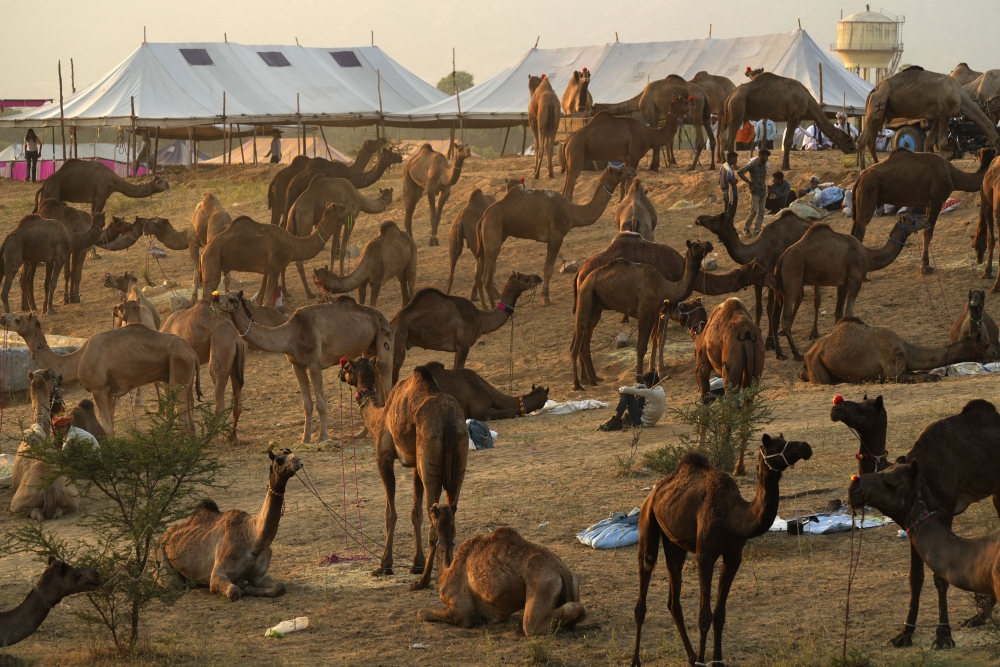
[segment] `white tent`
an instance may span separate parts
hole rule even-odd
[[[264,156],[268,153],[271,143],[271,137],[259,137],[245,141],[242,145],[238,145],[230,151],[228,155],[224,154],[208,159],[199,159],[199,163],[206,164],[234,164],[253,163],[255,155],[258,163],[267,163],[270,158]],[[322,140],[314,136],[306,138],[304,150],[301,154],[310,157],[319,157],[349,163],[353,160]],[[300,143],[297,138],[282,138],[281,143],[281,164],[290,164],[294,158],[300,154]]]
[[[845,106],[852,115],[863,114],[867,95],[873,86],[846,69],[838,58],[827,53],[803,29],[785,33],[724,39],[712,38],[681,41],[640,43],[611,43],[603,45],[549,49],[532,49],[516,64],[460,94],[462,121],[467,128],[526,124],[529,99],[528,75],[546,73],[560,98],[574,70],[589,69],[593,75],[589,89],[596,103],[612,103],[627,100],[640,93],[648,82],[673,74],[689,79],[701,70],[728,77],[737,85],[746,81],[744,74],[748,66],[798,80],[820,100],[819,63],[823,68],[823,102],[828,111],[838,110]],[[459,118],[455,96],[408,111],[387,114],[387,125],[455,126]]]
[[[282,45],[254,46],[226,43],[144,43],[103,78],[64,100],[66,123],[81,126],[130,125],[134,114],[138,126],[181,127],[230,123],[363,125],[375,122],[382,111],[397,112],[432,103],[447,96],[407,70],[377,47],[315,48]],[[60,108],[58,102],[0,119],[0,126],[21,125],[46,126],[59,124]]]

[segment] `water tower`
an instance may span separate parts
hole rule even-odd
[[[841,19],[837,25],[837,43],[831,49],[839,54],[846,67],[865,79],[877,83],[894,73],[902,53],[901,31],[905,16],[892,16],[883,10],[878,13],[870,11],[870,6],[866,4],[866,11],[856,13]],[[869,77],[874,74],[874,81]]]

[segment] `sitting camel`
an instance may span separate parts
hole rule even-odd
[[[123,300],[133,301],[137,302],[140,313],[139,322],[156,331],[160,329],[161,322],[158,310],[146,297],[138,286],[134,272],[127,271],[121,276],[112,276],[109,272],[104,275],[104,287],[119,291]],[[133,318],[130,322],[136,322]]]
[[[853,317],[842,317],[830,333],[816,341],[806,353],[803,368],[799,375],[800,379],[817,384],[880,382],[907,382],[938,379],[935,375],[914,375],[914,371],[923,371],[958,362],[975,360],[977,344],[969,337],[945,347],[927,347],[912,345],[889,328],[870,326]]]
[[[378,309],[358,304],[350,297],[339,297],[327,303],[305,306],[298,309],[287,322],[275,327],[263,326],[256,322],[243,293],[230,292],[219,296],[218,305],[221,311],[228,314],[241,337],[262,350],[285,354],[295,374],[301,392],[305,418],[302,443],[310,443],[314,392],[320,426],[319,441],[328,440],[327,407],[321,370],[336,364],[342,357],[362,354],[377,356],[380,384],[376,387],[382,397],[391,386],[393,331]]]
[[[676,471],[657,482],[640,507],[638,552],[639,570],[639,597],[635,609],[636,639],[632,665],[640,665],[640,635],[646,612],[646,597],[662,539],[664,554],[670,580],[669,607],[690,663],[705,663],[706,640],[710,628],[714,629],[713,663],[722,663],[722,636],[730,587],[740,566],[746,541],[767,531],[772,525],[777,514],[782,473],[799,461],[811,459],[812,449],[807,442],[786,441],[781,434],[775,438],[764,433],[759,453],[757,491],[752,503],[743,499],[736,483],[729,475],[712,467],[702,453],[690,452],[683,457]],[[688,551],[696,554],[701,590],[699,617],[700,644],[696,654],[688,638],[680,600],[682,570]],[[710,608],[711,584],[716,562],[721,555],[723,559],[715,611]]]
[[[42,218],[60,221],[67,232],[73,232],[77,234],[80,241],[85,240],[82,236],[90,230],[98,214],[91,214],[53,199],[45,199],[40,204],[38,213]],[[80,303],[80,287],[84,262],[86,258],[88,248],[81,248],[71,252],[70,260],[66,267],[65,280],[64,304]],[[99,237],[104,234],[104,217],[101,213],[102,220],[99,225],[100,231]]]
[[[908,213],[899,216],[883,247],[876,249],[866,247],[855,237],[835,231],[826,223],[816,223],[795,243],[782,254],[775,267],[776,297],[772,320],[780,323],[779,335],[784,334],[795,359],[801,362],[803,358],[792,337],[792,326],[803,295],[803,285],[837,286],[837,302],[835,310],[835,322],[845,315],[853,316],[855,302],[866,274],[884,268],[893,262],[905,246],[906,239],[919,229]],[[773,341],[777,359],[785,359],[777,335]]]
[[[100,415],[102,427],[110,435],[114,435],[114,416],[117,399],[136,388],[154,382],[166,382],[168,387],[179,389],[186,421],[193,433],[192,414],[195,390],[201,399],[197,355],[188,343],[179,337],[149,329],[138,324],[94,334],[76,351],[63,355],[54,353],[48,346],[39,320],[34,314],[0,315],[0,326],[12,329],[24,339],[36,364],[52,369],[65,382],[77,382],[91,393]]]
[[[933,272],[929,262],[929,248],[942,206],[954,191],[976,192],[983,188],[985,175],[996,153],[991,149],[982,149],[977,155],[980,165],[979,171],[972,173],[961,171],[942,156],[932,153],[912,153],[906,150],[894,150],[885,160],[869,167],[860,173],[853,186],[854,202],[852,213],[853,224],[851,234],[860,241],[864,240],[866,228],[875,213],[876,207],[882,204],[893,204],[922,210],[926,207],[927,225],[924,229],[921,259],[921,273]]]
[[[627,179],[634,176],[634,171],[628,168],[617,169],[609,166],[601,174],[590,202],[580,205],[553,191],[518,188],[510,189],[503,198],[487,208],[480,221],[477,232],[477,264],[475,281],[484,309],[486,305],[485,294],[493,301],[499,297],[494,281],[497,262],[503,242],[510,237],[529,239],[547,244],[547,249],[542,278],[542,305],[550,305],[549,288],[554,265],[565,237],[572,229],[594,224],[604,212],[616,187]]]
[[[702,402],[709,403],[714,398],[709,389],[709,376],[713,370],[722,376],[725,391],[742,391],[760,379],[763,371],[765,351],[763,338],[759,328],[755,325],[748,311],[738,298],[731,297],[712,310],[704,327],[695,337],[695,376]],[[744,454],[746,443],[745,439],[740,442],[740,451],[734,475],[744,475]]]
[[[381,286],[394,277],[398,279],[400,286],[402,303],[406,304],[415,290],[415,282],[417,263],[416,243],[398,227],[393,221],[385,221],[380,226],[378,235],[365,245],[356,268],[346,276],[335,275],[326,267],[314,269],[314,282],[325,292],[336,294],[358,290],[360,303],[365,304],[367,288],[371,287],[371,306],[376,306]]]
[[[995,158],[989,166],[982,181],[978,222],[973,244],[975,250],[978,263],[984,263],[984,255],[988,249],[988,255],[985,260],[984,269],[979,278],[988,278],[992,277],[993,258],[995,245],[995,234],[996,221],[1000,220],[1000,159]],[[1000,271],[990,291],[992,293],[1000,292]]]
[[[169,184],[160,176],[156,176],[150,181],[140,184],[133,184],[119,177],[110,167],[99,161],[67,159],[59,169],[45,180],[35,195],[35,208],[33,212],[37,212],[42,201],[47,198],[52,198],[62,202],[91,203],[91,213],[104,211],[106,201],[115,191],[131,198],[144,198],[169,189]]]
[[[615,225],[620,232],[633,232],[638,234],[647,241],[652,242],[657,222],[657,212],[648,198],[640,181],[637,177],[632,182],[624,198],[619,204],[615,212]]]
[[[539,179],[543,157],[547,152],[548,158],[548,177],[554,179],[553,162],[554,143],[559,127],[559,123],[561,116],[560,101],[546,75],[541,76],[529,75],[529,83],[530,99],[528,109],[528,123],[533,135],[535,160],[533,178]]]
[[[467,419],[485,420],[490,419],[504,419],[527,415],[543,407],[548,399],[548,388],[533,385],[529,393],[517,396],[509,396],[499,391],[477,373],[471,369],[448,370],[439,362],[434,361],[424,365],[443,392],[454,397],[462,407]]]
[[[543,280],[537,275],[512,272],[493,310],[479,310],[471,300],[456,296],[447,295],[434,288],[425,288],[417,292],[413,297],[392,319],[391,326],[395,333],[392,372],[392,383],[396,382],[406,354],[406,350],[413,346],[435,350],[455,352],[454,369],[463,369],[471,348],[482,335],[499,329],[512,316],[518,299],[524,291],[535,288]]]
[[[430,144],[424,143],[409,159],[404,166],[403,177],[403,185],[405,205],[405,214],[404,221],[406,232],[412,237],[412,217],[421,194],[425,193],[430,207],[430,219],[431,233],[429,246],[438,246],[437,232],[444,206],[450,196],[451,189],[458,181],[465,162],[471,155],[471,148],[457,143],[454,144],[454,164],[449,168],[446,156],[433,150]]]
[[[515,612],[523,609],[522,629],[527,637],[543,636],[560,629],[571,629],[584,618],[586,611],[579,598],[579,577],[570,571],[560,558],[544,547],[527,541],[510,526],[500,526],[491,533],[477,536],[464,541],[458,548],[450,565],[439,564],[439,595],[446,609],[421,607],[416,618],[424,622],[441,622],[468,628],[483,620],[488,623],[504,622]],[[452,507],[435,504],[430,509],[430,519],[440,539],[448,543],[454,543],[455,533]],[[495,567],[502,562],[504,567]]]
[[[64,598],[70,595],[97,590],[102,585],[97,571],[90,567],[74,567],[50,555],[47,568],[22,603],[15,608],[8,611],[0,611],[0,646],[12,646],[34,633],[54,607]]]
[[[430,373],[425,367],[417,367],[411,376],[395,385],[384,401],[379,400],[376,389],[377,379],[375,369],[368,359],[361,357],[354,360],[341,359],[340,380],[357,388],[356,398],[364,423],[373,436],[379,473],[386,493],[386,543],[379,567],[372,572],[373,576],[392,575],[394,533],[396,520],[394,463],[397,458],[403,467],[414,468],[414,502],[411,514],[414,531],[416,553],[410,573],[422,575],[410,588],[414,590],[426,588],[429,584],[437,548],[442,541],[432,518],[428,535],[428,554],[425,562],[421,543],[422,501],[425,494],[428,513],[439,500],[444,489],[451,514],[456,512],[467,463],[469,437],[462,408],[454,398],[440,390]],[[451,566],[454,546],[454,525],[443,545],[443,565]]]
[[[455,218],[450,231],[449,244],[450,269],[446,293],[450,294],[457,262],[465,246],[477,255],[477,230],[479,221],[486,209],[496,201],[496,197],[484,194],[478,187],[470,195],[467,203]],[[524,187],[524,178],[516,179],[507,179],[506,184],[507,191]],[[470,299],[475,299],[476,293],[474,288]]]
[[[914,481],[910,473],[915,473],[916,483],[927,488],[946,527],[950,529],[952,517],[960,514],[973,503],[992,495],[994,507],[1000,515],[1000,429],[1000,416],[991,402],[976,399],[967,403],[960,413],[933,422],[924,429],[908,452],[892,466],[880,472],[862,475],[851,483],[848,493],[851,507],[875,504],[889,486],[897,497],[907,496],[905,488]],[[909,577],[910,597],[907,615],[901,632],[890,643],[897,647],[910,646],[916,627],[924,570],[921,554],[911,540]],[[948,615],[947,602],[948,581],[935,570],[934,581],[938,594],[939,614],[934,649],[955,647]],[[991,596],[977,598],[980,614],[967,621],[966,625],[981,625],[990,619],[995,597]],[[903,527],[910,526],[905,516],[894,516],[890,508],[883,509]]]
[[[859,475],[881,471],[889,466],[886,446],[887,416],[881,395],[873,399],[869,399],[866,393],[861,401],[849,401],[838,395],[834,397],[834,404],[830,414],[831,421],[839,421],[848,426],[859,441],[859,451],[855,456],[858,461]]]
[[[277,597],[285,593],[285,585],[268,574],[272,553],[271,545],[277,533],[283,507],[286,484],[302,467],[300,459],[287,448],[276,453],[268,451],[271,462],[267,490],[263,505],[255,517],[242,510],[231,510],[223,514],[212,500],[203,501],[195,514],[187,520],[169,528],[161,539],[160,567],[157,578],[164,587],[181,578],[209,588],[212,593],[224,595],[232,602],[245,596]]]
[[[952,326],[950,333],[950,342],[955,343],[964,338],[971,338],[976,344],[977,360],[984,363],[996,361],[1000,353],[1000,332],[996,323],[985,311],[985,292],[981,290],[969,290],[967,302],[962,312]]]

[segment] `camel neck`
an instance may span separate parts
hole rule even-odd
[[[58,600],[43,599],[44,592],[36,585],[20,605],[10,611],[0,612],[0,646],[7,646],[17,643],[33,633],[42,623]]]
[[[51,435],[51,412],[48,405],[49,397],[45,396],[40,398],[33,395],[31,397],[33,406],[34,424],[40,427],[44,433],[46,437]]]
[[[663,297],[677,304],[687,298],[694,290],[700,267],[702,257],[697,257],[691,252],[687,252],[685,260],[684,272],[680,281],[676,282],[667,281],[667,288]]]
[[[872,271],[884,268],[893,262],[898,256],[904,247],[907,236],[908,227],[904,227],[898,220],[896,224],[892,229],[886,242],[880,249],[874,249],[863,246],[864,252],[868,261],[868,270]]]
[[[935,574],[962,589],[985,594],[993,594],[993,565],[1000,547],[996,537],[991,535],[970,539],[956,536],[936,514],[929,514],[915,526],[913,520],[907,532],[913,547]]]
[[[64,383],[77,382],[80,359],[90,340],[75,351],[62,355],[53,352],[49,346],[41,329],[35,329],[24,338],[32,358],[39,367],[52,369],[57,375],[61,376]]]
[[[372,158],[378,149],[375,145],[365,143],[359,150],[354,161],[348,166],[352,171],[359,172],[365,169]]]
[[[857,456],[859,463],[859,473],[864,474],[879,471],[888,466],[886,454],[886,439],[887,425],[884,413],[877,423],[865,429],[854,429],[858,436],[860,447]]]
[[[358,390],[355,395],[363,421],[366,427],[373,435],[377,448],[379,440],[379,435],[382,431],[385,408],[380,405],[375,388],[375,382],[373,378],[369,385]]]
[[[602,177],[598,182],[591,200],[585,204],[575,204],[568,200],[571,227],[580,227],[592,225],[601,217],[611,199],[614,188],[609,188]]]
[[[386,152],[383,152],[380,158],[371,170],[358,173],[353,171],[349,179],[354,186],[359,189],[367,187],[377,182],[392,163],[390,159],[390,155]]]
[[[263,505],[255,521],[255,536],[251,551],[255,557],[269,547],[277,533],[283,507],[285,490],[287,479],[278,477],[273,474],[269,478],[268,487]]]
[[[166,222],[163,229],[155,237],[168,248],[172,250],[181,250],[188,249],[190,245],[190,234],[186,231],[181,231],[176,229],[168,222]]]
[[[123,179],[119,179],[114,190],[131,198],[142,198],[147,197],[159,191],[155,187],[155,180],[140,184],[133,184]]]
[[[265,351],[272,352],[289,353],[289,337],[288,328],[294,317],[278,327],[269,327],[255,323],[245,307],[241,305],[236,311],[230,314],[231,319],[239,335],[253,345]]]
[[[694,283],[695,289],[705,295],[712,296],[729,294],[747,286],[745,275],[746,271],[745,266],[736,268],[723,274],[709,273],[699,268]]]
[[[911,344],[903,340],[907,371],[928,370],[958,362],[974,360],[975,354],[974,342],[970,340],[963,340],[944,347],[925,347]]]
[[[758,482],[755,497],[746,507],[744,512],[737,512],[734,517],[738,522],[736,532],[746,539],[761,535],[771,527],[777,514],[779,499],[779,484],[782,475],[781,471],[772,470],[761,456],[758,465]]]
[[[732,224],[724,224],[722,228],[717,234],[732,259],[739,264],[747,264],[758,256],[758,245],[760,242],[760,236],[752,244],[745,244],[741,241],[735,228]]]
[[[981,169],[975,172],[970,173],[957,169],[952,164],[952,180],[956,190],[968,192],[976,192],[981,190],[984,179],[986,173],[986,169]]]
[[[333,224],[324,216],[320,220],[318,225],[308,237],[303,238],[288,232],[288,239],[291,252],[290,261],[303,261],[311,259],[319,253],[330,239],[333,233]]]
[[[495,309],[487,310],[481,310],[476,307],[476,317],[480,334],[491,332],[503,326],[513,315],[516,303],[520,293],[507,289],[501,294]]]

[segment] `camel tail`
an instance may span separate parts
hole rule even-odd
[[[203,394],[200,385],[200,365],[196,361],[195,368],[195,381],[196,379],[195,387],[197,399],[199,402],[203,402]]]
[[[233,361],[232,374],[239,386],[243,388],[245,379],[245,367],[246,345],[237,345]]]
[[[268,210],[273,210],[274,200],[274,194],[275,188],[272,180],[272,183],[268,185],[267,198],[267,204]]]
[[[42,508],[43,516],[47,519],[55,518],[58,507],[58,501],[54,482],[49,482],[45,487],[43,491],[43,501]]]
[[[741,334],[737,334],[737,340],[741,343],[740,348],[743,358],[743,371],[740,380],[740,387],[748,387],[757,375],[755,366],[754,343],[756,342],[756,338],[752,332],[747,331]]]
[[[44,186],[36,190],[35,196],[34,207],[32,213],[37,213],[39,210],[40,204],[42,200],[42,193]]]
[[[459,429],[456,423],[449,419],[445,425],[442,434],[444,474],[442,484],[443,488],[450,498],[454,496],[458,486],[458,481],[454,478],[458,467],[456,459],[459,455],[459,448],[468,446],[467,442],[461,442],[459,436]]]
[[[984,255],[987,248],[988,238],[990,228],[993,222],[993,212],[991,203],[984,199],[980,207],[977,226],[973,242],[973,247],[976,253],[977,263],[982,263],[984,259]],[[2,257],[0,257],[0,273],[2,273]]]
[[[464,241],[463,227],[461,223],[461,216],[453,223],[450,231],[449,244],[449,250],[450,268],[446,291],[446,294],[450,294],[454,279],[454,275],[458,260],[462,253]]]

